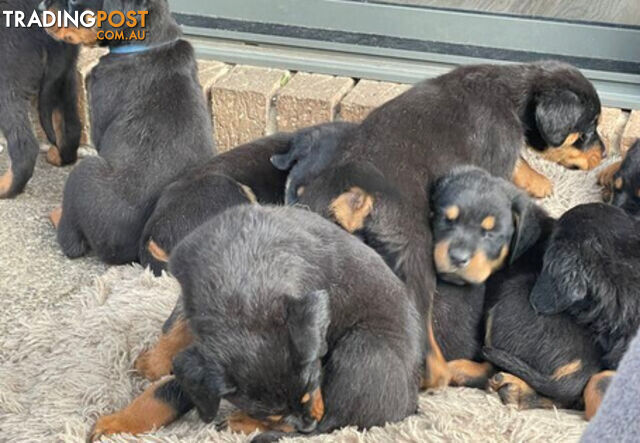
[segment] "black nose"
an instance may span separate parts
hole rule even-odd
[[[457,268],[462,268],[466,267],[469,263],[471,259],[472,255],[471,251],[465,248],[451,248],[449,252],[450,261],[453,266]]]

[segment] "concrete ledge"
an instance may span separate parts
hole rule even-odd
[[[340,108],[340,116],[342,120],[354,122],[359,122],[366,118],[371,111],[406,91],[410,89],[411,85],[391,83],[367,80],[361,80],[349,94],[342,100]]]

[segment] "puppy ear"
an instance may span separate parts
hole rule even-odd
[[[330,321],[329,297],[327,291],[317,290],[298,298],[289,296],[286,307],[288,331],[294,352],[294,356],[300,366],[306,366],[315,362],[327,353],[326,335]]]
[[[515,228],[510,247],[511,252],[509,262],[512,264],[540,239],[543,232],[543,222],[549,218],[545,211],[537,205],[527,196],[520,192],[515,195],[512,204],[512,210]]]
[[[223,371],[217,364],[210,359],[206,360],[195,346],[191,346],[176,356],[173,361],[173,371],[176,378],[196,407],[200,417],[204,422],[209,423],[214,420],[217,415],[221,399],[236,390],[226,383]]]
[[[582,265],[578,252],[574,251],[559,250],[551,245],[547,249],[544,260],[545,264],[530,294],[530,303],[536,312],[545,315],[556,314],[562,312],[572,304],[586,298],[588,290],[586,272]]]
[[[574,127],[582,113],[582,106],[578,97],[575,93],[567,90],[552,90],[540,94],[536,101],[535,115],[537,128],[543,138],[548,145],[556,147],[563,145],[568,136],[574,131]]]
[[[295,161],[294,157],[290,151],[282,154],[275,154],[270,157],[270,160],[273,166],[279,170],[283,171],[287,171],[294,165]]]
[[[346,230],[351,233],[363,228],[366,217],[373,211],[374,197],[359,187],[353,187],[347,191],[343,193],[333,200],[329,206],[329,211],[336,222]]]

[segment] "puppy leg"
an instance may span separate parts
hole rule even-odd
[[[451,376],[451,380],[450,384],[453,386],[461,386],[477,388],[482,388],[486,387],[490,376],[494,373],[494,367],[488,362],[483,362],[481,363],[463,359],[454,360],[447,363]]]
[[[601,171],[598,175],[598,183],[603,186],[608,188],[612,188],[613,186],[614,175],[618,172],[622,164],[622,161],[618,161],[608,166]]]
[[[193,404],[189,398],[184,392],[174,377],[152,384],[128,406],[122,410],[110,415],[100,417],[91,432],[88,441],[94,441],[103,436],[121,433],[134,434],[145,433],[166,425],[172,422],[193,408]]]
[[[599,165],[602,159],[602,154],[600,148],[598,147],[591,148],[585,151],[580,150],[572,146],[560,146],[562,147],[549,148],[542,153],[542,157],[548,160],[559,164],[567,168],[571,169],[590,170]]]
[[[425,374],[422,375],[421,388],[426,389],[443,388],[449,385],[452,375],[449,367],[442,353],[441,349],[434,336],[431,318],[431,315],[428,315],[427,326],[427,350]]]
[[[0,198],[11,198],[22,192],[33,173],[39,149],[38,143],[32,129],[29,117],[29,110],[30,104],[27,100],[9,101],[8,98],[0,97],[0,128],[7,139],[9,159],[9,168],[0,178]]]
[[[583,395],[585,406],[585,416],[586,420],[591,420],[599,408],[604,396],[613,376],[614,376],[616,371],[606,370],[592,376],[586,386]]]
[[[518,187],[528,192],[532,196],[538,198],[543,198],[551,195],[553,188],[551,181],[536,171],[522,158],[518,158],[514,171],[512,179],[513,183]]]
[[[141,353],[136,360],[134,366],[137,371],[146,378],[153,381],[169,374],[172,370],[172,362],[174,357],[188,346],[194,340],[185,318],[179,318],[173,324],[167,332],[163,334],[155,345],[150,349]]]
[[[77,82],[74,70],[68,70],[65,75],[64,84],[59,98],[62,108],[63,119],[62,130],[59,134],[56,145],[59,153],[60,165],[66,165],[74,163],[77,159],[77,153],[80,142],[82,127],[78,112],[77,101]]]
[[[520,409],[550,408],[554,405],[551,399],[538,395],[528,384],[521,379],[513,375],[503,372],[499,372],[492,377],[489,381],[489,385],[492,390],[498,393],[503,403],[507,405],[511,404],[516,406]]]
[[[354,425],[360,428],[366,428],[399,421],[416,412],[418,394],[419,376],[417,367],[407,367],[411,364],[401,359],[398,350],[391,347],[378,334],[362,330],[354,330],[344,336],[332,351],[324,367],[325,371],[322,389],[325,407],[325,413],[317,428],[317,432],[330,432],[334,429],[348,425]]]

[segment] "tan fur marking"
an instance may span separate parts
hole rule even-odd
[[[538,198],[543,198],[552,194],[553,186],[550,180],[536,171],[523,159],[519,158],[516,164],[512,178],[513,183],[518,187],[528,192],[532,196]]]
[[[451,375],[447,363],[437,342],[434,335],[432,323],[431,312],[427,315],[427,327],[429,351],[426,358],[427,376],[422,378],[421,389],[443,388],[449,385],[451,379]]]
[[[490,231],[494,229],[495,227],[495,223],[496,221],[494,216],[488,216],[482,221],[481,226],[484,230]]]
[[[571,146],[580,138],[581,134],[578,132],[573,132],[575,133],[570,133],[566,138],[562,144],[562,146]]]
[[[301,399],[301,403],[304,404],[310,401],[311,397],[310,393],[305,393]]]
[[[325,411],[322,393],[320,388],[317,388],[312,394],[312,403],[310,415],[317,421],[319,422],[322,420]]]
[[[257,203],[257,198],[255,194],[251,188],[241,183],[238,183],[242,189],[244,193],[250,202],[254,204]]]
[[[371,212],[373,208],[374,201],[373,197],[360,188],[354,187],[342,194],[332,201],[329,206],[329,210],[336,222],[349,232],[352,233],[360,229],[364,226],[364,222],[366,218]]]
[[[590,420],[596,413],[599,408],[605,393],[599,387],[601,381],[605,378],[611,377],[615,375],[615,371],[607,370],[596,374],[591,377],[584,390],[583,395],[585,406],[585,416],[586,420]]]
[[[449,241],[441,241],[436,244],[434,250],[434,260],[436,267],[437,271],[441,273],[446,273],[451,271],[452,269],[449,256],[449,247],[450,245]]]
[[[450,384],[454,386],[467,386],[472,382],[474,385],[486,383],[494,367],[488,362],[483,362],[481,363],[463,359],[448,361],[448,367],[451,374],[452,375]]]
[[[13,173],[11,169],[8,169],[0,178],[0,196],[7,193],[10,189],[12,185],[13,181]]]
[[[153,381],[171,373],[173,358],[193,341],[193,336],[190,331],[187,323],[183,318],[176,320],[168,332],[160,337],[157,343],[150,349],[141,353],[136,360],[134,366],[137,371],[146,378]]]
[[[160,400],[154,396],[155,391],[161,386],[172,379],[168,379],[151,385],[127,407],[120,411],[110,415],[100,417],[96,423],[90,436],[90,440],[94,441],[105,435],[111,435],[120,433],[139,434],[144,433],[168,424],[175,420],[177,413],[170,405]]]
[[[51,211],[49,215],[49,218],[54,228],[57,229],[59,225],[62,215],[62,207],[58,207]]]
[[[154,259],[161,262],[166,263],[169,261],[169,254],[163,249],[151,238],[148,244],[147,249]]]
[[[60,154],[60,152],[57,147],[53,146],[50,146],[48,151],[47,152],[46,159],[49,164],[60,167],[61,165],[62,167],[62,160]]]
[[[509,373],[501,372],[492,377],[489,381],[489,386],[493,391],[498,392],[503,403],[508,404],[515,405],[520,409],[545,408],[549,408],[553,407],[553,402],[548,398],[540,396],[523,380]]]
[[[563,145],[562,147],[548,149],[542,153],[542,157],[548,160],[559,164],[568,168],[576,168],[582,170],[590,170],[599,165],[602,159],[602,154],[599,147],[594,147],[587,150],[583,151],[572,146]]]
[[[618,161],[608,166],[599,173],[598,178],[598,183],[603,186],[607,187],[611,187],[613,184],[615,174],[619,171],[620,167],[621,167],[622,161]]]
[[[476,251],[466,268],[463,269],[459,272],[457,274],[469,282],[478,284],[482,283],[495,271],[502,267],[509,252],[508,246],[504,245],[501,250],[499,257],[491,261],[483,250]]]
[[[453,221],[457,219],[459,217],[460,211],[459,207],[455,205],[451,206],[450,206],[445,209],[445,215],[448,220]]]
[[[64,134],[64,116],[62,111],[56,108],[52,113],[52,122],[56,138],[56,143],[55,141],[56,146],[61,147],[63,142]]]
[[[262,421],[248,416],[245,412],[237,411],[228,416],[227,423],[228,427],[231,431],[248,435],[256,431],[263,432],[271,430],[276,430],[287,433],[295,432],[295,430],[292,426],[281,422],[283,416],[271,416],[280,418],[277,420],[272,420],[273,422]]]
[[[78,28],[74,27],[63,28],[56,26],[45,28],[46,32],[56,39],[75,45],[82,44],[89,46],[94,46],[97,42],[98,29],[96,27],[92,28],[86,28],[82,27]],[[49,9],[50,12],[57,14],[59,10],[55,9]]]
[[[620,190],[622,189],[623,185],[623,179],[620,177],[619,177],[615,179],[614,184],[615,189]]]
[[[576,359],[567,364],[564,365],[558,368],[553,372],[552,379],[557,380],[571,375],[579,371],[582,367],[582,362],[580,359]]]

